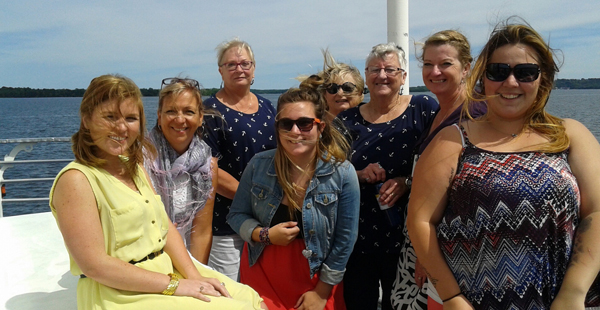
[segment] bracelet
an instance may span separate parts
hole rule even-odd
[[[264,227],[260,230],[259,234],[259,238],[260,242],[266,245],[270,245],[271,244],[269,236],[269,227]]]
[[[171,279],[170,282],[165,290],[163,291],[162,292],[163,295],[173,295],[178,287],[179,283],[179,278],[176,274],[172,273],[167,274],[169,275]]]
[[[458,295],[462,295],[462,292],[460,292],[456,294],[451,297],[448,298],[443,300],[442,302],[444,303],[454,298],[460,296]]]

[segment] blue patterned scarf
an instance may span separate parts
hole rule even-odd
[[[159,128],[155,126],[150,133],[149,138],[156,148],[158,155],[154,161],[146,160],[145,165],[151,177],[154,188],[161,197],[167,213],[171,221],[176,224],[178,230],[182,235],[188,249],[192,228],[192,223],[195,216],[205,205],[212,192],[211,157],[210,147],[196,135],[192,140],[187,151],[180,155],[173,149]],[[192,200],[174,204],[174,200],[186,199],[184,197],[174,197],[173,193],[183,187],[187,187],[188,192],[191,191]],[[175,182],[180,176],[188,174],[187,182]]]

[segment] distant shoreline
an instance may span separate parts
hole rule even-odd
[[[27,87],[0,87],[0,98],[31,98],[54,97],[82,97],[86,89],[34,89]],[[600,89],[600,78],[593,78],[589,79],[557,79],[554,84],[555,89]],[[285,92],[288,89],[252,89],[252,92],[259,94],[276,94]],[[148,88],[141,88],[142,95],[147,97],[158,96],[160,89]],[[210,96],[216,93],[220,89],[216,88],[208,88],[202,90],[202,96]],[[414,87],[410,87],[410,92],[426,92],[429,90],[424,86],[418,86]]]

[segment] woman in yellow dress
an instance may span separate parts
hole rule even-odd
[[[57,176],[50,194],[50,205],[70,255],[72,273],[80,277],[77,289],[78,309],[266,309],[262,300],[254,290],[247,286],[239,284],[217,272],[193,263],[178,232],[168,218],[160,198],[154,191],[142,166],[142,148],[153,149],[145,138],[145,118],[139,88],[129,79],[121,76],[105,75],[93,79],[83,96],[80,112],[81,120],[80,129],[72,138],[75,161],[66,166]]]

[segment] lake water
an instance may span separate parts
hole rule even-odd
[[[69,137],[78,129],[79,123],[78,109],[82,98],[0,98],[0,139],[55,137]],[[588,127],[598,140],[600,140],[600,90],[553,90],[547,109],[552,114],[560,117],[577,119]],[[60,163],[17,166],[6,170],[3,176],[7,179],[13,179],[33,177],[55,177],[57,173],[65,164]],[[73,158],[69,143],[39,143],[33,149],[31,153],[22,152],[17,156],[18,160],[34,159],[67,158]],[[6,185],[7,194],[6,198],[41,197],[48,197],[51,182],[38,182],[34,183],[15,183]],[[4,203],[4,215],[7,216],[50,211],[46,202],[40,203]],[[148,127],[151,128],[156,123],[157,97],[145,97],[144,102]],[[16,144],[0,144],[0,159],[10,152]],[[268,94],[263,96],[275,103],[279,94]]]

